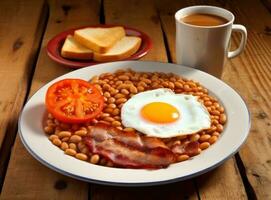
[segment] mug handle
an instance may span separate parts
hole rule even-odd
[[[232,31],[236,31],[241,33],[242,37],[241,36],[241,41],[239,46],[236,50],[228,52],[228,58],[232,58],[237,56],[243,51],[246,44],[247,38],[247,32],[246,28],[242,25],[237,24],[233,24],[232,27]]]

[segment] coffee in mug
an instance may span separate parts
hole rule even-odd
[[[176,59],[177,63],[199,69],[220,78],[222,73],[226,58],[232,58],[239,55],[245,47],[247,36],[246,28],[242,25],[234,24],[234,15],[229,11],[222,8],[211,6],[190,6],[182,9],[176,12],[175,16],[176,26]],[[242,36],[239,47],[233,51],[228,51],[232,31],[240,32]]]
[[[226,19],[222,17],[210,14],[198,13],[194,14],[192,14],[180,19],[182,21],[185,23],[193,25],[202,26],[216,26],[224,24],[228,22],[227,19]]]

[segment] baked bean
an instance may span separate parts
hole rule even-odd
[[[223,130],[223,125],[219,124],[217,124],[216,127],[217,127],[217,131],[221,133]]]
[[[69,143],[69,147],[70,149],[74,149],[76,152],[77,148],[77,145],[74,143]]]
[[[224,125],[227,119],[225,114],[221,114],[219,117],[219,122],[223,125]]]
[[[128,80],[126,81],[124,81],[124,83],[129,85],[133,84],[133,82]]]
[[[204,142],[199,145],[201,146],[199,146],[201,150],[207,149],[210,145],[210,143],[208,142]]]
[[[60,140],[63,142],[65,142],[69,141],[70,137],[64,137]]]
[[[119,79],[123,81],[128,80],[129,80],[129,76],[125,75],[122,75],[118,76]]]
[[[129,84],[124,83],[120,85],[116,88],[119,90],[124,89],[129,89],[130,85],[131,84]]]
[[[120,80],[116,81],[115,83],[117,86],[122,84],[124,82]]]
[[[214,119],[212,120],[212,124],[216,125],[219,124],[218,120]]]
[[[115,98],[113,97],[109,97],[107,102],[110,103],[110,104],[115,102]]]
[[[114,118],[110,117],[105,117],[104,120],[108,122],[113,122],[114,120]]]
[[[208,142],[211,144],[215,143],[217,141],[218,137],[216,136],[211,136],[213,137],[209,138]]]
[[[97,164],[99,162],[100,158],[101,157],[97,154],[95,154],[91,156],[90,161],[92,164]]]
[[[125,95],[128,95],[129,93],[130,92],[126,89],[121,89],[121,91],[120,92]]]
[[[113,104],[108,104],[107,106],[108,108],[112,108],[113,109],[117,107],[116,104],[111,103]]]
[[[60,147],[64,152],[68,147],[69,149],[69,145],[65,142],[62,142],[60,146]]]
[[[53,141],[54,139],[58,139],[58,136],[54,134],[49,136],[49,140]]]
[[[87,130],[82,129],[77,131],[73,134],[81,136],[86,136],[87,134]]]
[[[77,153],[75,156],[76,158],[81,160],[86,161],[88,158],[89,157],[85,154],[81,153]]]
[[[66,154],[71,156],[75,156],[77,152],[73,149],[72,149],[69,148],[65,150],[65,152]]]
[[[121,118],[120,116],[119,116],[114,116],[114,119],[118,120],[119,122]]]
[[[168,86],[169,88],[169,83],[167,82],[162,82],[162,86],[167,88]],[[156,82],[155,81],[156,85],[160,85],[158,84],[160,83]]]
[[[116,126],[121,126],[121,122],[117,121],[113,121],[112,124],[111,122],[112,126],[118,127]]]
[[[121,111],[117,108],[115,108],[112,113],[113,116],[114,114],[114,116],[119,114],[120,112]]]
[[[110,88],[109,91],[111,95],[112,96],[118,93],[120,91],[118,89]]]
[[[104,111],[106,113],[112,113],[113,111],[113,109],[111,108],[105,108]]]
[[[216,131],[217,127],[216,129],[216,126],[210,126],[212,127],[208,129],[207,132],[207,133],[211,133],[215,131]]]
[[[170,89],[174,89],[175,87],[174,83],[170,82],[168,82],[168,86]]]
[[[102,91],[102,87],[98,84],[93,85],[100,91]]]
[[[208,141],[211,136],[208,134],[203,134],[205,135],[201,135],[199,139],[202,143],[203,142]]]
[[[106,117],[109,117],[111,115],[108,113],[102,113],[100,117],[103,119]]]
[[[216,115],[219,116],[220,114],[221,113],[217,110],[212,110],[211,113],[212,115]]]
[[[224,109],[221,105],[218,109],[220,113],[224,113]]]
[[[200,137],[200,135],[198,134],[194,134],[190,136],[190,141],[193,142],[198,141]]]
[[[54,133],[54,128],[51,126],[45,126],[44,129],[45,133],[50,134]]]
[[[117,99],[115,103],[118,104],[120,104],[126,102],[128,100],[125,98],[121,98]]]
[[[121,130],[122,130],[124,129],[120,126],[119,126],[117,127],[116,128],[116,129]]]
[[[116,99],[117,99],[125,97],[125,95],[123,94],[119,93],[114,96]]]
[[[70,131],[62,131],[58,133],[59,138],[70,137],[72,135]]]
[[[176,88],[181,89],[183,88],[183,84],[179,82],[175,82],[175,84]]]
[[[220,133],[216,131],[212,133],[212,136],[216,136],[219,137],[220,135]]]
[[[71,136],[69,141],[73,143],[77,143],[81,141],[82,139],[82,137],[78,135],[73,135]]]
[[[131,93],[135,94],[139,91],[138,90],[134,85],[130,85],[129,89]]]
[[[143,92],[145,90],[143,86],[138,86],[137,88],[139,92]]]
[[[177,157],[177,161],[179,162],[184,161],[189,159],[189,156],[184,154],[185,155],[181,155]]]
[[[183,88],[186,92],[192,91],[191,90],[191,89],[189,85],[185,84]]]
[[[104,97],[109,98],[111,96],[109,92],[105,91],[107,92],[104,92],[103,96],[106,96]]]
[[[110,125],[110,122],[103,120],[98,121],[101,123],[103,123],[109,125]]]
[[[204,104],[206,106],[211,106],[212,104],[212,102],[210,101],[205,101]]]
[[[134,131],[136,130],[130,127],[127,127],[123,129],[123,131],[128,132]]]
[[[137,84],[137,86],[141,86],[145,88],[147,87],[147,84],[145,82],[141,81]]]
[[[52,140],[52,143],[57,146],[60,146],[61,144],[62,143],[60,139],[56,138]]]

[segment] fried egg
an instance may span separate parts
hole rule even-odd
[[[170,89],[162,88],[158,89],[142,92],[135,95],[125,102],[121,110],[121,118],[123,126],[133,128],[142,133],[147,135],[162,138],[168,138],[183,135],[192,134],[204,129],[210,128],[211,124],[210,116],[205,106],[198,101],[198,97],[192,95],[176,94]]]

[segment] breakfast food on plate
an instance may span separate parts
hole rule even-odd
[[[149,136],[164,138],[174,137],[194,133],[205,129],[210,128],[211,122],[209,114],[205,106],[200,103],[195,96],[182,94],[175,94],[172,90],[164,88],[152,90],[139,93],[130,98],[122,107],[121,114],[122,124],[126,127],[131,127],[140,132]]]
[[[126,36],[116,42],[116,44],[105,53],[100,54],[95,52],[94,55],[93,59],[96,61],[104,61],[121,60],[129,57],[135,53],[136,53],[139,48],[141,44],[141,38],[133,36]]]
[[[88,60],[93,58],[93,51],[88,48],[87,48],[76,41],[73,37],[74,36],[68,35],[65,40],[65,41],[61,50],[61,56],[66,57],[64,58],[75,59]]]
[[[102,111],[104,103],[104,98],[96,87],[86,81],[78,79],[65,79],[55,83],[48,88],[46,95],[45,103],[48,111],[56,118],[63,122],[70,123],[82,123],[87,122],[91,120],[97,116]]]
[[[78,42],[92,50],[98,53],[104,53],[108,51],[115,43],[125,36],[125,31],[123,27],[117,26],[118,27],[102,28],[98,28],[100,27],[94,28],[87,28],[76,30],[74,33],[74,37]]]
[[[141,43],[141,38],[136,36],[125,36],[125,32],[124,28],[120,26],[105,28],[97,27],[92,27],[80,29],[74,31],[74,36],[68,35],[61,50],[61,56],[69,59],[88,60],[92,59],[95,61],[104,62],[120,60],[128,58],[132,55],[137,52],[140,47]]]
[[[45,124],[44,129],[52,143],[60,148],[68,155],[95,164],[113,167],[155,169],[166,167],[171,164],[187,160],[196,155],[216,142],[222,132],[227,119],[223,106],[219,104],[218,100],[208,94],[208,90],[195,81],[185,79],[175,74],[158,72],[136,72],[128,69],[99,75],[91,78],[90,82],[86,84],[77,79],[66,79],[52,85],[47,91],[46,102],[47,109],[49,113]],[[50,101],[48,104],[47,96]]]

